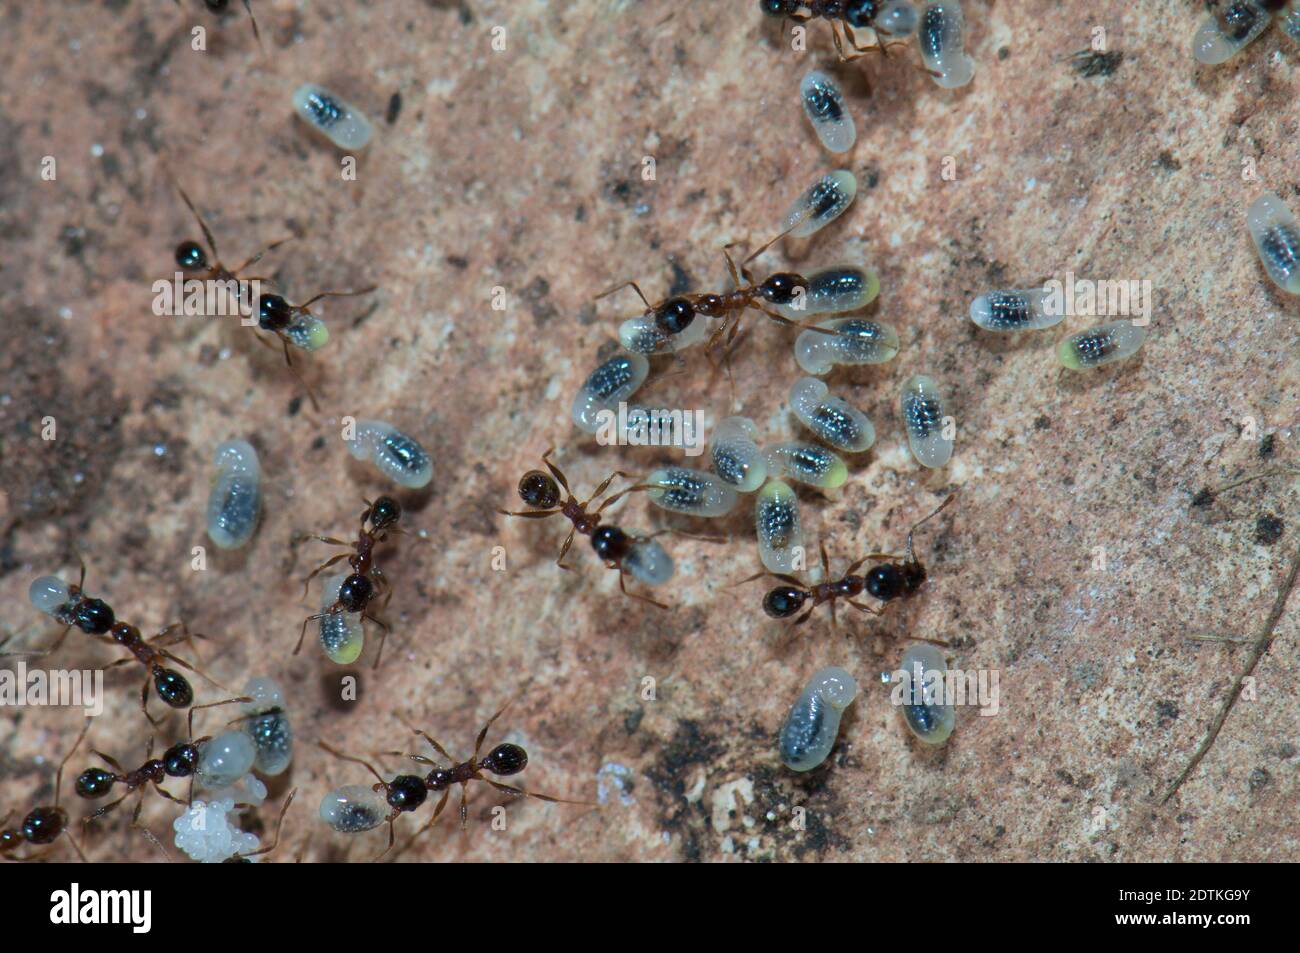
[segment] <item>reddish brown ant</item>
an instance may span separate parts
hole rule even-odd
[[[846,62],[858,59],[870,53],[888,54],[884,38],[892,35],[874,21],[886,5],[885,0],[760,0],[759,6],[763,13],[774,18],[786,18],[800,24],[816,19],[824,19],[829,22],[835,47],[839,58]],[[876,35],[876,44],[864,47],[858,43],[854,31],[859,29],[871,29]],[[852,49],[852,55],[845,52],[845,40]]]
[[[13,814],[12,810],[0,818],[0,858],[21,862],[41,859],[44,854],[31,854],[20,857],[12,853],[23,843],[36,847],[51,845],[61,834],[67,838],[82,861],[87,861],[84,852],[68,828],[69,818],[67,811],[59,806],[61,783],[63,770],[88,731],[90,724],[88,719],[73,745],[60,763],[56,773],[54,806],[38,806],[27,814],[18,828],[10,828],[6,826]]]
[[[763,598],[763,609],[769,617],[783,619],[796,615],[811,599],[811,604],[792,624],[799,625],[806,621],[818,606],[828,602],[831,606],[832,624],[836,624],[836,602],[842,599],[857,610],[880,616],[881,611],[856,600],[864,592],[885,603],[915,595],[927,578],[926,568],[914,555],[913,536],[916,529],[945,509],[956,498],[954,493],[947,497],[939,507],[912,526],[908,533],[904,557],[886,553],[870,553],[851,564],[840,579],[832,579],[825,545],[820,546],[824,581],[808,587],[792,575],[761,572],[740,581],[737,586],[765,576],[771,576],[786,584],[770,589]],[[875,566],[864,575],[854,574],[864,563],[872,559],[896,560]]]
[[[316,540],[333,545],[348,547],[352,551],[337,554],[317,567],[304,581],[304,598],[312,578],[344,559],[348,559],[352,572],[344,579],[334,603],[323,612],[308,616],[303,623],[299,641],[294,650],[295,656],[301,650],[308,624],[337,612],[358,612],[381,628],[382,634],[373,668],[377,668],[380,662],[384,641],[389,630],[387,625],[369,612],[369,604],[382,590],[385,594],[383,609],[387,607],[392,594],[391,586],[373,558],[373,547],[386,539],[389,532],[406,534],[405,530],[397,526],[402,513],[400,504],[391,497],[382,496],[373,503],[365,500],[366,508],[361,517],[357,541],[351,544],[341,539],[311,534],[298,537],[295,541]]]
[[[629,572],[642,581],[653,583],[653,574],[643,573],[637,557],[646,553],[642,547],[660,533],[644,536],[625,531],[615,526],[602,525],[602,513],[612,504],[630,493],[655,488],[654,484],[634,484],[606,498],[593,510],[588,509],[608,488],[615,478],[632,479],[631,475],[621,471],[612,472],[584,502],[575,497],[564,474],[550,459],[553,447],[543,454],[542,461],[549,471],[529,470],[518,483],[519,497],[534,510],[515,512],[497,509],[503,516],[542,519],[558,514],[569,520],[573,526],[561,547],[557,563],[562,569],[570,569],[562,562],[578,533],[589,537],[593,549],[609,568],[619,571],[619,586],[624,595],[664,609],[669,607],[651,598],[626,590],[624,577]],[[561,501],[561,487],[565,497]]]
[[[389,843],[379,858],[391,850],[395,843],[394,821],[403,813],[416,811],[426,800],[429,792],[442,793],[430,820],[411,838],[412,842],[435,824],[448,802],[452,787],[457,784],[461,785],[460,814],[462,829],[467,826],[467,788],[470,781],[481,781],[513,797],[528,797],[552,803],[580,804],[588,805],[592,802],[571,800],[540,794],[502,783],[485,776],[484,772],[499,777],[514,776],[527,768],[528,756],[524,747],[509,743],[498,744],[480,760],[479,754],[489,729],[513,702],[513,698],[486,722],[477,736],[473,756],[459,763],[434,739],[423,731],[408,725],[411,731],[426,741],[451,767],[445,767],[423,755],[400,752],[386,752],[392,756],[403,756],[433,769],[424,778],[414,775],[398,775],[388,782],[368,761],[342,753],[322,741],[317,744],[335,757],[365,766],[378,779],[372,790],[382,792],[391,812],[379,822],[389,825]]]

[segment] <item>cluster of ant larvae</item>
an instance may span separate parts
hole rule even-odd
[[[321,604],[319,624],[319,644],[329,660],[339,665],[351,665],[359,658],[364,648],[365,638],[361,612],[349,612],[344,610],[330,611],[338,601],[340,590],[348,575],[343,572],[327,578],[321,588]]]
[[[356,108],[324,87],[308,83],[300,86],[294,91],[292,98],[295,114],[311,127],[326,137],[339,149],[350,152],[365,148],[372,136],[372,127],[368,119]]]
[[[241,439],[231,439],[219,445],[214,456],[215,475],[209,497],[207,513],[207,534],[214,544],[223,549],[235,549],[244,546],[250,539],[257,525],[261,496],[261,473],[257,452],[248,442]]]
[[[387,477],[403,487],[418,489],[427,485],[432,477],[432,463],[428,452],[414,438],[385,422],[373,420],[361,420],[356,422],[354,437],[347,441],[350,453],[358,460],[369,460]]]
[[[220,863],[236,857],[250,855],[258,850],[260,842],[256,835],[242,830],[238,827],[239,812],[233,797],[207,801],[197,800],[173,821],[174,845],[193,860],[204,863]]]

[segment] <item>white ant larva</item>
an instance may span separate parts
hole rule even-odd
[[[602,411],[617,412],[618,405],[632,396],[646,380],[649,372],[649,362],[643,354],[631,352],[617,354],[594,370],[586,379],[575,397],[572,407],[572,418],[576,426],[588,433],[596,433],[600,427]]]
[[[372,462],[385,476],[404,487],[418,489],[428,485],[432,476],[432,464],[428,453],[415,439],[385,422],[374,420],[358,420],[356,424],[354,439],[347,441],[349,450],[355,458]]]
[[[220,444],[214,456],[214,464],[217,470],[209,497],[207,513],[207,534],[214,544],[223,549],[233,549],[241,547],[249,541],[257,524],[260,506],[260,467],[257,453],[249,443],[236,438]]]
[[[715,430],[710,450],[714,470],[720,478],[741,492],[748,493],[757,491],[767,479],[767,467],[761,451],[756,442],[757,428],[753,421],[744,417],[729,417],[719,422]]]
[[[339,590],[348,575],[341,573],[327,578],[321,588],[321,617],[319,621],[319,642],[327,657],[333,662],[340,665],[352,665],[364,650],[365,635],[360,612],[328,611],[337,604]]]
[[[946,408],[935,380],[923,375],[913,375],[904,383],[900,393],[900,411],[913,455],[918,462],[929,468],[938,468],[947,464],[953,451],[954,441],[946,435]]]
[[[840,318],[818,322],[817,327],[835,331],[834,336],[812,330],[805,330],[798,335],[794,346],[796,360],[802,370],[811,375],[825,375],[837,364],[853,365],[883,363],[892,360],[899,351],[899,338],[894,328],[890,325],[862,318]]]
[[[990,291],[975,297],[970,306],[970,319],[978,326],[986,330],[998,332],[1014,332],[1049,328],[1061,322],[1064,317],[1064,309],[1048,309],[1047,303],[1053,295],[1041,288],[1031,289]]]
[[[844,484],[848,476],[847,464],[833,451],[808,442],[792,441],[768,448],[765,453],[769,474],[784,480],[791,480],[824,489],[836,489]]]
[[[797,418],[820,439],[843,452],[858,453],[869,449],[875,441],[875,428],[866,415],[839,397],[829,395],[827,385],[816,377],[804,377],[795,382],[790,394],[790,405]]]
[[[893,699],[900,708],[907,726],[919,740],[930,745],[941,745],[949,738],[955,725],[955,706],[946,702],[946,675],[948,667],[943,656],[934,645],[918,644],[909,648],[903,657],[894,682]]]
[[[964,51],[964,17],[959,0],[928,0],[922,5],[917,36],[922,59],[935,82],[943,88],[957,88],[967,85],[973,77],[975,67],[974,60]]]
[[[767,571],[775,573],[791,573],[802,568],[800,564],[803,553],[803,539],[797,498],[792,488],[782,480],[771,480],[759,491],[756,502],[756,526],[760,558]]]
[[[739,497],[735,489],[715,474],[684,467],[669,467],[653,470],[643,482],[651,488],[646,492],[649,499],[658,506],[671,511],[699,517],[714,518],[726,515],[734,508]]]
[[[825,761],[836,741],[843,713],[856,697],[858,690],[857,682],[847,671],[838,667],[828,667],[818,672],[808,684],[792,707],[782,726],[779,739],[779,753],[784,765],[794,771],[805,772],[816,768]]]
[[[1193,54],[1196,60],[1206,65],[1216,65],[1225,62],[1257,38],[1267,28],[1272,16],[1269,3],[1258,0],[1227,0],[1226,4],[1212,13],[1203,21],[1193,37]]]
[[[267,677],[256,677],[248,680],[244,686],[242,694],[254,700],[242,704],[243,717],[239,719],[244,731],[253,742],[256,750],[254,768],[263,775],[272,776],[281,774],[288,768],[293,756],[293,735],[282,690],[274,679]]]
[[[871,303],[879,294],[880,284],[877,274],[870,269],[853,265],[838,265],[815,272],[806,279],[802,295],[797,295],[792,302],[773,304],[776,310],[789,319],[799,321],[805,316],[828,314],[839,314],[862,309]],[[819,332],[810,332],[821,337],[828,336]]]
[[[857,192],[857,179],[849,170],[837,170],[821,177],[799,196],[790,207],[783,220],[782,232],[796,238],[804,238],[810,236],[840,216],[851,204]]]
[[[1283,290],[1291,294],[1300,294],[1300,229],[1293,214],[1275,193],[1264,193],[1249,207],[1247,218],[1248,227],[1260,258],[1271,279]]]
[[[293,104],[296,115],[328,138],[339,148],[345,151],[360,150],[368,144],[372,135],[371,124],[360,111],[325,88],[308,82],[300,86],[293,93]]]
[[[803,108],[823,146],[831,152],[842,153],[849,151],[856,141],[856,128],[853,118],[847,113],[843,95],[838,85],[830,76],[819,70],[814,69],[807,72],[800,83],[800,95]]]
[[[1128,320],[1122,320],[1099,325],[1066,337],[1057,344],[1057,358],[1063,366],[1072,370],[1085,370],[1101,366],[1130,357],[1138,350],[1146,339],[1147,329]]]

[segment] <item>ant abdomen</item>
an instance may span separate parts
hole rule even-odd
[[[536,509],[550,509],[555,507],[562,501],[559,486],[551,476],[538,470],[530,470],[522,477],[518,485],[518,494],[525,504]]]
[[[340,665],[350,665],[358,659],[364,648],[364,628],[359,614],[340,611],[329,611],[337,602],[340,589],[347,576],[338,574],[326,580],[321,589],[321,617],[319,621],[319,642],[327,657],[333,662]]]
[[[423,778],[413,775],[398,775],[389,782],[385,797],[386,803],[396,810],[404,812],[414,811],[422,805],[428,796],[428,789]]]
[[[657,311],[645,313],[624,321],[619,330],[620,343],[627,351],[641,354],[672,353],[700,343],[707,337],[709,332],[708,323],[695,315],[689,303],[682,299],[672,299]],[[691,312],[691,320],[681,321],[683,310],[679,307],[672,311],[664,311],[669,306],[678,302]]]
[[[622,568],[630,575],[644,584],[651,586],[663,585],[671,579],[674,573],[674,564],[670,556],[656,540],[633,536],[621,563]]]
[[[186,678],[175,670],[159,666],[155,666],[152,671],[154,686],[159,698],[167,705],[174,708],[185,708],[190,706],[195,698],[192,687]]]
[[[517,744],[503,743],[492,749],[480,762],[481,767],[499,776],[509,776],[522,772],[528,765],[528,756],[526,750]]]
[[[328,792],[322,800],[319,811],[320,818],[339,833],[358,833],[374,829],[386,820],[388,814],[386,798],[368,785],[347,785]]]
[[[375,594],[375,586],[368,576],[357,573],[353,573],[345,577],[338,591],[337,602],[344,612],[358,613],[364,610]]]
[[[791,586],[779,586],[772,589],[766,594],[763,600],[763,610],[769,617],[781,619],[791,617],[801,610],[809,596],[804,590]]]
[[[107,795],[118,779],[114,774],[103,769],[91,767],[82,772],[75,781],[74,789],[78,796],[87,799],[94,799]]]

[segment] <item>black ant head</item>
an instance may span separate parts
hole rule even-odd
[[[451,772],[445,769],[440,767],[432,769],[426,777],[424,783],[428,790],[437,792],[447,789],[453,782],[453,776]]]
[[[38,807],[26,816],[21,827],[23,837],[30,843],[36,845],[46,845],[54,842],[67,826],[68,815],[62,808],[52,807]]]
[[[387,785],[386,800],[390,807],[403,812],[413,811],[422,805],[427,797],[428,791],[424,779],[411,775],[398,775]]]
[[[165,773],[171,777],[187,777],[192,776],[196,768],[198,759],[198,748],[196,744],[186,742],[174,745],[165,752],[162,759]]]
[[[808,594],[803,590],[792,586],[780,586],[772,589],[765,595],[763,602],[763,611],[771,618],[787,618],[797,613],[804,606]]]
[[[796,13],[801,4],[795,0],[760,0],[759,6],[763,13],[772,17],[781,17]]]
[[[849,0],[845,7],[843,15],[851,27],[860,28],[870,27],[875,19],[879,14],[882,3],[878,0]]]
[[[71,622],[87,634],[105,634],[113,627],[115,620],[115,615],[111,607],[104,600],[96,599],[81,599],[73,610]]]
[[[113,774],[101,768],[88,768],[79,775],[75,783],[75,791],[78,796],[88,799],[98,798],[107,794],[113,786],[116,780]]]
[[[354,573],[346,577],[339,590],[337,600],[344,610],[348,612],[359,612],[365,609],[374,594],[374,585],[366,575]]]
[[[382,530],[397,523],[400,519],[402,512],[400,504],[394,499],[386,495],[376,500],[370,507],[369,518],[373,531]]]
[[[657,328],[665,334],[674,335],[680,333],[692,323],[696,315],[695,309],[689,301],[684,298],[679,297],[670,299],[654,311],[654,320]]]
[[[153,669],[153,678],[156,691],[160,699],[169,706],[175,708],[186,708],[192,704],[194,696],[192,687],[183,675],[176,671],[158,666]]]
[[[528,506],[539,509],[548,509],[557,505],[560,500],[560,490],[556,482],[550,475],[537,470],[531,470],[524,475],[519,482],[518,489],[519,496]]]
[[[764,299],[773,304],[789,304],[794,300],[797,289],[805,287],[806,283],[803,277],[794,273],[779,273],[769,276],[759,287],[759,292]]]
[[[178,266],[184,270],[195,270],[207,267],[207,259],[203,248],[196,241],[188,240],[180,243],[175,250],[175,259]]]
[[[275,332],[285,329],[290,323],[292,315],[290,306],[282,296],[272,293],[265,293],[259,296],[258,305],[258,323],[260,328],[266,331]]]
[[[633,539],[619,528],[611,526],[603,526],[596,529],[591,535],[591,544],[593,549],[600,558],[607,562],[618,563],[625,557],[629,550]]]
[[[228,0],[204,0],[205,5],[209,11],[216,13],[222,13],[228,8]]]
[[[524,748],[518,745],[507,743],[503,743],[492,749],[480,762],[481,767],[498,776],[510,776],[520,772],[526,768],[528,761],[528,755]]]

